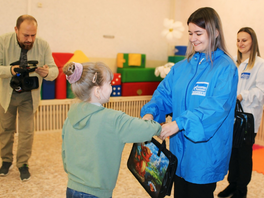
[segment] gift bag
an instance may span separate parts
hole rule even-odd
[[[254,143],[255,136],[254,131],[254,119],[253,114],[244,112],[241,104],[239,100],[237,100],[235,112],[235,116],[233,134],[233,146],[234,148],[238,148],[242,146],[243,141],[244,141],[249,145],[253,145]]]
[[[152,138],[151,142],[139,143],[134,143],[127,163],[128,168],[142,186],[148,193],[152,198],[161,198],[171,194],[172,185],[177,166],[177,159],[170,151],[166,149],[166,143],[164,140],[161,145],[156,139]]]

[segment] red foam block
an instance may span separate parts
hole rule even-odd
[[[121,85],[121,74],[119,73],[114,73],[113,78],[112,82],[111,80],[111,85]]]
[[[55,63],[57,66],[59,70],[59,74],[55,81],[55,98],[58,99],[65,99],[67,96],[67,86],[66,75],[64,74],[62,69],[65,64],[69,61],[74,54],[72,53],[59,53],[54,52],[52,55],[54,59]]]
[[[53,52],[52,55],[56,65],[59,67],[63,67],[71,58],[74,54],[72,53],[65,53]]]
[[[133,82],[129,83],[122,83],[122,96],[133,96],[148,95],[152,95],[156,89],[160,82]]]

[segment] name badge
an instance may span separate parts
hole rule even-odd
[[[241,75],[241,79],[249,79],[250,75],[251,74],[247,72],[243,72]]]
[[[206,96],[206,93],[209,86],[209,83],[207,82],[197,82],[194,87],[192,93],[192,95],[195,95]]]

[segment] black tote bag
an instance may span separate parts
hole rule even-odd
[[[161,145],[156,139],[152,138],[151,142],[139,143],[134,143],[127,163],[128,168],[142,186],[148,193],[152,198],[161,198],[171,194],[172,185],[174,176],[176,171],[177,165],[178,160],[170,151],[166,149],[166,143],[164,140]]]
[[[244,140],[247,145],[253,145],[254,143],[255,136],[254,131],[254,118],[253,114],[244,112],[241,104],[239,100],[238,99],[236,103],[235,116],[234,126],[233,135],[233,146],[234,148],[238,148],[242,146],[243,142]]]

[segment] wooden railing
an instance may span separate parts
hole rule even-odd
[[[67,114],[71,104],[76,102],[76,99],[65,99],[59,100],[58,98],[54,100],[42,100],[39,106],[34,118],[35,124],[35,132],[44,131],[60,131],[67,116]],[[133,97],[111,97],[109,102],[104,105],[105,107],[114,109],[122,111],[126,113],[131,116],[140,117],[140,111],[144,104],[151,100],[151,96],[135,96]],[[259,130],[254,143],[264,146],[264,117],[263,115]],[[264,107],[263,110],[264,112]]]
[[[55,99],[53,100],[42,100],[34,117],[34,124],[35,122],[34,128],[35,132],[52,131],[60,131],[66,118],[67,118],[67,114],[71,105],[77,101],[76,99]],[[104,104],[105,107],[114,109],[122,111],[133,117],[140,117],[140,111],[144,104],[151,100],[151,96],[136,96],[134,97],[111,97],[108,103]]]

